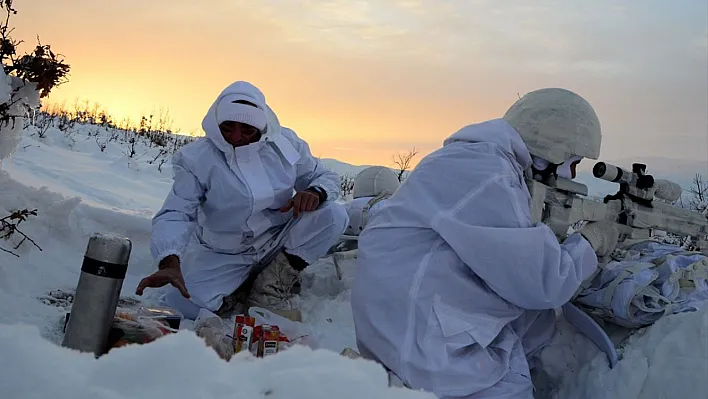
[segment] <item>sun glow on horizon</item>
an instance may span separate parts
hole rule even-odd
[[[282,123],[308,142],[313,154],[354,164],[392,165],[391,155],[416,147],[420,152],[414,162],[441,146],[444,139],[465,125],[499,117],[523,93],[543,87],[564,87],[582,94],[595,107],[603,125],[603,159],[642,155],[697,159],[706,159],[708,120],[708,16],[699,2],[674,7],[658,0],[619,6],[609,0],[581,6],[543,1],[520,5],[450,0],[444,5],[428,0],[364,2],[332,1],[293,2],[278,0],[262,0],[256,4],[242,0],[215,0],[207,5],[184,0],[128,0],[117,2],[34,0],[17,4],[13,36],[31,43],[37,34],[72,66],[69,82],[55,89],[45,102],[72,108],[76,101],[99,104],[118,121],[128,118],[137,124],[142,116],[168,109],[175,131],[202,136],[201,120],[218,93],[235,80],[247,80],[260,88]]]

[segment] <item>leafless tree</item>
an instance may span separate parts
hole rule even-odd
[[[687,191],[688,191],[689,195],[688,202],[687,204],[690,209],[695,211],[702,212],[708,207],[708,181],[703,180],[701,174],[696,174],[693,179],[692,184]]]
[[[346,197],[353,192],[354,184],[355,177],[350,174],[344,174],[340,176],[340,189],[342,197]]]
[[[704,214],[708,211],[708,181],[703,180],[702,176],[696,173],[689,188],[683,190],[687,194],[682,196],[673,205]],[[669,233],[667,233],[665,238],[662,239],[663,242],[673,245],[677,245],[690,250],[694,250],[688,237],[682,237]]]
[[[96,136],[95,140],[101,152],[105,152],[105,150],[107,146],[107,140],[100,141],[98,136]]]
[[[37,134],[39,138],[45,138],[48,131],[53,125],[54,117],[45,113],[40,112],[35,114],[34,122],[34,126]]]
[[[401,153],[399,152],[393,155],[393,163],[398,170],[397,175],[399,182],[402,182],[405,178],[406,173],[410,170],[412,161],[414,157],[419,153],[414,146],[413,148],[406,153]]]
[[[171,116],[169,108],[161,108],[157,112],[157,123],[156,130],[161,132],[168,133],[172,133],[174,125],[174,121]]]
[[[131,159],[136,157],[137,153],[136,144],[137,146],[138,141],[136,137],[135,136],[131,136],[127,141],[127,152],[125,151],[122,152]]]
[[[161,148],[152,160],[148,161],[149,164],[152,164],[156,162],[162,157],[166,156],[168,153],[169,152],[165,149],[163,149]]]

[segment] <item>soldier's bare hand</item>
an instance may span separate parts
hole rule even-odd
[[[300,212],[308,212],[316,210],[319,205],[319,199],[318,195],[312,192],[308,191],[301,191],[296,193],[296,194],[293,198],[289,200],[287,204],[280,209],[281,212],[287,212],[291,209],[293,209],[293,217],[297,218]]]
[[[138,285],[135,293],[140,296],[143,294],[145,288],[158,288],[170,284],[179,290],[182,295],[186,298],[190,298],[181,270],[178,257],[171,255],[161,262],[160,266],[160,270],[142,279]]]

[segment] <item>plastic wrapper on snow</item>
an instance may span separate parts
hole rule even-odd
[[[632,246],[623,255],[620,259],[608,263],[579,295],[576,301],[585,307],[592,315],[619,325],[630,328],[647,326],[667,314],[698,310],[708,302],[708,256],[699,252],[684,251],[680,246],[663,244],[652,241],[645,241]]]
[[[388,376],[382,367],[372,362],[360,359],[353,360],[325,350],[314,350],[301,346],[296,346],[276,355],[260,359],[239,354],[226,363],[198,337],[191,332],[185,331],[163,337],[148,345],[133,345],[115,349],[97,360],[90,354],[81,353],[57,346],[41,338],[36,327],[21,325],[0,325],[0,353],[4,354],[0,375],[0,391],[5,398],[97,399],[212,398],[288,398],[311,399],[351,398],[434,399],[431,394],[398,388],[388,388]]]
[[[229,361],[234,354],[234,340],[231,336],[232,333],[226,321],[220,317],[205,309],[201,309],[198,316],[195,320],[194,325],[194,331],[199,337],[203,338],[208,347],[213,348],[220,358]]]

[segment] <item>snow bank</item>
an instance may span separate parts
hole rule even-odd
[[[144,143],[136,147],[140,154],[146,154],[132,159],[124,155],[129,145],[115,141],[107,141],[108,134],[102,129],[103,134],[97,137],[88,129],[79,129],[75,131],[63,132],[55,128],[49,128],[45,133],[45,137],[31,136],[34,128],[29,128],[13,157],[3,167],[15,180],[36,188],[44,187],[68,197],[80,196],[83,202],[94,207],[150,218],[160,207],[171,186],[172,169],[169,161],[162,165],[160,171],[157,163],[150,163],[160,149],[149,147]],[[102,153],[97,141],[106,146]]]
[[[123,296],[130,297],[141,277],[150,272],[153,263],[146,243],[150,235],[150,220],[126,214],[91,207],[82,203],[80,198],[66,198],[45,188],[39,189],[28,187],[10,178],[8,172],[0,171],[0,215],[4,216],[18,209],[37,209],[38,214],[19,225],[20,230],[37,243],[41,251],[26,240],[19,248],[14,249],[21,238],[16,232],[8,241],[0,240],[0,247],[14,251],[19,257],[0,251],[0,323],[27,323],[38,327],[46,338],[56,343],[61,339],[60,329],[66,308],[46,305],[39,301],[51,291],[56,290],[70,291],[75,288],[88,239],[93,232],[112,232],[128,236],[135,244],[130,261],[129,272],[123,287]]]
[[[49,397],[57,399],[184,398],[297,398],[307,399],[356,398],[430,399],[435,397],[425,393],[388,387],[388,376],[381,366],[369,361],[348,359],[332,352],[323,350],[313,351],[303,346],[293,347],[275,356],[257,359],[245,354],[234,357],[229,364],[224,362],[193,333],[185,331],[162,338],[149,345],[136,345],[115,349],[99,359],[54,345],[41,338],[36,328],[22,325],[0,326],[0,351],[3,355],[3,369],[0,375],[0,392],[7,398]]]
[[[305,269],[299,301],[306,326],[315,333],[319,351],[296,347],[267,359],[234,358],[227,364],[190,331],[182,331],[148,345],[117,348],[100,360],[59,347],[63,318],[71,303],[60,298],[47,297],[52,290],[70,291],[75,287],[88,238],[95,232],[109,232],[128,236],[134,245],[122,294],[124,300],[154,301],[160,291],[150,289],[141,299],[132,295],[139,280],[154,269],[148,246],[151,227],[150,218],[160,206],[171,184],[169,163],[159,167],[150,161],[159,149],[140,143],[137,158],[126,158],[126,143],[107,140],[111,133],[94,126],[78,126],[70,134],[49,128],[44,139],[26,133],[11,159],[6,160],[0,173],[0,215],[22,208],[38,209],[38,215],[21,224],[22,231],[35,240],[42,251],[25,242],[16,252],[20,258],[0,252],[0,387],[1,397],[106,398],[112,399],[149,397],[252,398],[412,398],[433,397],[410,391],[387,389],[387,375],[378,365],[362,360],[353,360],[337,355],[344,347],[355,347],[354,330],[349,298],[355,263],[349,260],[342,261],[343,280],[338,280],[331,259],[322,260]],[[534,375],[538,398],[584,399],[633,398],[660,398],[705,399],[708,395],[708,307],[701,312],[669,316],[632,337],[622,345],[623,360],[613,369],[609,369],[605,355],[559,316],[558,333],[544,353]],[[13,248],[16,238],[0,244],[4,248]]]
[[[614,369],[610,369],[606,356],[597,350],[589,340],[574,330],[572,326],[561,320],[558,333],[553,342],[541,355],[543,369],[550,380],[548,390],[553,391],[550,396],[557,399],[619,399],[631,398],[652,399],[667,398],[700,399],[708,398],[708,315],[708,306],[699,311],[672,315],[663,318],[648,328],[638,330],[619,346],[623,357]]]
[[[344,280],[337,280],[332,261],[324,260],[311,266],[303,276],[303,293],[299,300],[304,313],[305,323],[316,332],[317,346],[328,350],[313,351],[297,346],[270,358],[262,359],[235,358],[227,364],[192,333],[186,330],[148,345],[119,348],[99,359],[60,347],[63,319],[71,304],[64,296],[50,296],[51,291],[69,292],[76,286],[87,241],[93,232],[110,232],[128,236],[134,244],[121,298],[154,302],[160,291],[151,289],[140,299],[133,294],[138,281],[154,269],[148,246],[151,228],[150,217],[159,207],[170,186],[171,171],[166,164],[161,171],[145,157],[128,161],[118,143],[110,143],[102,152],[85,130],[75,131],[68,143],[64,132],[49,128],[44,138],[25,134],[21,148],[5,165],[7,171],[0,171],[0,215],[26,208],[38,210],[38,215],[21,224],[21,230],[42,247],[41,251],[27,242],[14,251],[19,257],[0,252],[0,350],[3,360],[0,370],[0,390],[2,397],[111,398],[197,397],[204,398],[232,397],[343,398],[424,398],[433,396],[388,387],[388,376],[380,366],[368,361],[345,358],[338,354],[343,348],[355,346],[353,324],[348,299],[353,266],[344,268]],[[3,248],[13,248],[19,237],[13,237],[9,242],[0,241]],[[150,150],[143,145],[137,149],[142,153]]]

